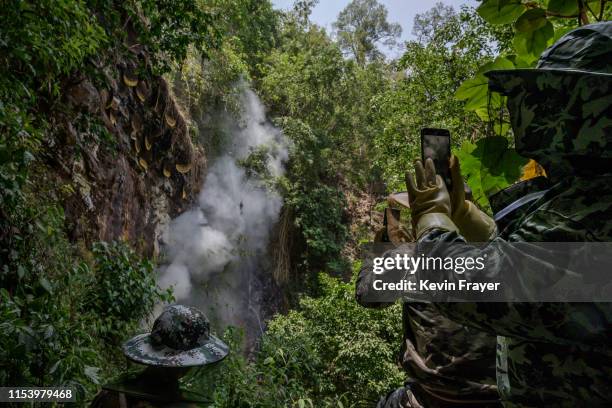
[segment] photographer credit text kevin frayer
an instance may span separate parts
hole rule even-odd
[[[375,275],[382,275],[391,270],[403,272],[402,277],[407,278],[392,282],[386,282],[381,279],[374,279],[372,283],[373,289],[377,291],[426,291],[475,291],[482,292],[499,290],[500,282],[474,282],[467,279],[459,279],[455,282],[445,279],[441,282],[424,279],[420,273],[419,280],[415,279],[416,271],[429,272],[452,270],[456,274],[461,276],[470,271],[481,271],[485,269],[485,261],[486,255],[481,257],[430,257],[423,254],[419,256],[410,256],[406,254],[396,254],[392,256],[374,257],[372,271]]]

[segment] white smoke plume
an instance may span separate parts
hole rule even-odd
[[[264,186],[257,176],[248,177],[240,163],[255,149],[266,147],[267,167],[272,176],[284,175],[284,164],[288,156],[288,144],[281,132],[266,120],[264,108],[254,92],[246,88],[242,96],[243,111],[241,121],[228,121],[226,131],[231,135],[231,140],[210,167],[196,207],[173,220],[170,225],[166,239],[166,254],[170,263],[161,271],[158,283],[162,288],[173,287],[176,302],[198,307],[207,314],[218,332],[228,325],[240,326],[246,329],[248,338],[258,337],[263,328],[260,309],[263,289],[262,272],[269,269],[267,251],[271,231],[278,219],[283,200],[278,193]]]

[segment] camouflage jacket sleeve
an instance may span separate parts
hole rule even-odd
[[[457,322],[499,335],[538,341],[554,342],[560,344],[581,344],[593,347],[607,347],[611,334],[611,323],[612,309],[611,304],[581,303],[513,303],[507,302],[455,303],[437,302],[436,306],[443,313]],[[418,245],[427,248],[426,253],[430,256],[474,257],[485,256],[487,260],[486,276],[468,276],[476,280],[482,278],[492,280],[504,271],[516,271],[517,278],[522,280],[526,288],[534,290],[555,280],[558,269],[550,267],[551,259],[558,259],[567,255],[556,253],[528,253],[518,251],[505,240],[499,237],[483,247],[469,246],[462,236],[456,233],[439,230],[432,230],[419,239]],[[518,229],[508,240],[522,242],[533,232],[537,232],[541,237],[542,231],[532,231],[528,229]],[[457,275],[451,270],[443,270],[435,272],[436,280],[457,280]],[[432,275],[430,271],[419,271],[419,280],[426,272],[429,279]],[[555,214],[539,214],[546,216],[548,224]],[[566,225],[567,223],[553,222],[553,225]],[[529,223],[534,227],[543,223]],[[529,259],[527,268],[523,261]]]

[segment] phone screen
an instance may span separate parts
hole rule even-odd
[[[450,131],[443,129],[431,129],[423,129],[421,133],[421,140],[422,158],[424,162],[428,157],[433,160],[437,174],[441,176],[449,189],[451,186],[451,182],[449,165],[450,155]]]

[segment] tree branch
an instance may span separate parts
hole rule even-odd
[[[579,12],[579,25],[588,24],[589,22],[588,17],[586,13],[586,7],[585,9],[586,2],[583,0],[578,0]]]

